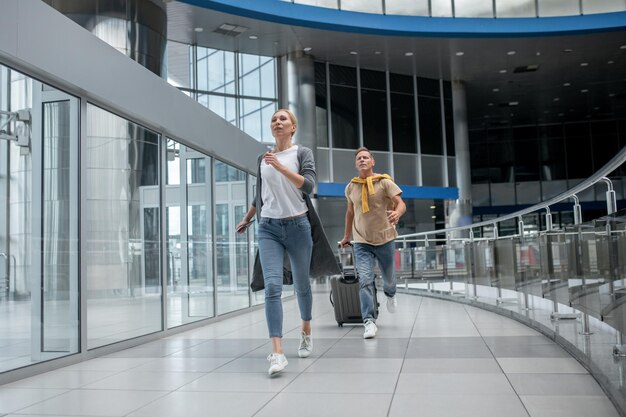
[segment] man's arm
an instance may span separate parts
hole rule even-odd
[[[397,224],[400,218],[406,211],[406,205],[402,199],[400,193],[391,199],[394,204],[394,210],[390,211],[387,211],[387,215],[389,222],[393,225]]]
[[[344,236],[340,244],[341,247],[345,247],[349,244],[352,233],[352,228],[354,216],[354,207],[352,202],[348,199],[346,212],[345,217],[345,223]]]

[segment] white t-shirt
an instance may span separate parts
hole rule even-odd
[[[261,209],[261,216],[276,219],[291,217],[306,213],[308,209],[303,197],[302,192],[282,174],[263,160],[262,159],[261,163],[262,195],[263,205]],[[274,153],[279,162],[290,170],[297,173],[300,169],[297,155],[298,145],[293,146],[281,152]]]

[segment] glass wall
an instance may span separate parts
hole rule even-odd
[[[162,329],[161,313],[159,175],[159,148],[160,136],[154,132],[93,105],[89,104],[87,108],[87,136],[83,142],[81,159],[84,167],[82,212],[83,222],[82,239],[85,250],[82,257],[84,280],[87,286],[87,310],[88,348],[93,348],[158,331]]]
[[[449,159],[447,173],[445,159],[455,155],[452,96],[450,82],[411,76],[315,62],[315,82],[318,137],[317,159],[322,181],[345,182],[354,176],[354,164],[353,151],[360,146],[365,146],[376,153],[377,170],[381,172],[393,172],[399,184],[410,185],[448,186],[446,179],[453,176],[454,159]],[[390,141],[393,146],[393,157],[389,157]],[[426,178],[422,173],[434,169]],[[330,130],[330,137],[326,138],[325,133]],[[331,129],[326,128],[330,122]]]
[[[277,84],[277,63],[275,58],[220,50],[169,41],[168,46],[168,64],[167,79],[169,83],[177,87],[206,107],[259,141],[266,142],[273,142],[273,138],[266,125],[272,114],[277,108],[278,101]]]
[[[483,18],[504,17],[527,17],[558,16],[601,13],[618,12],[626,10],[626,4],[621,0],[552,0],[393,0],[281,0],[286,2],[351,11],[379,14],[440,17],[479,17]],[[534,9],[537,3],[538,10]]]
[[[0,324],[0,372],[25,366],[79,352],[78,217],[78,153],[79,100],[7,67],[0,65],[0,310],[4,313]]]

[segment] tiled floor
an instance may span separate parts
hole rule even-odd
[[[273,378],[268,377],[266,356],[270,351],[262,309],[158,341],[0,387],[0,416],[144,416],[157,417],[256,416],[261,417],[352,416],[489,417],[493,416],[570,417],[617,417],[618,413],[593,378],[568,354],[546,337],[510,319],[472,307],[447,301],[400,294],[398,312],[391,316],[382,305],[377,338],[363,341],[361,326],[337,327],[326,291],[314,294],[314,354],[308,359],[299,359],[296,354],[299,322],[295,299],[285,303],[285,349],[290,363],[285,372]]]

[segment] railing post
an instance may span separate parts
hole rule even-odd
[[[473,292],[473,296],[469,298],[474,300],[478,299],[477,292],[476,276],[475,269],[475,265],[474,258],[475,252],[474,232],[472,228],[470,228],[469,235],[469,263],[469,268],[470,280],[472,284]],[[469,281],[468,286],[469,288]],[[468,292],[469,295],[469,289]]]
[[[523,298],[524,304],[523,302],[522,310],[528,311],[532,309],[529,306],[529,296],[526,287],[525,287],[527,275],[527,265],[522,265],[521,278]],[[524,234],[524,226],[523,217],[521,214],[518,218],[518,222],[520,245],[520,253],[521,255],[521,250],[524,245],[525,241]],[[527,248],[526,256],[530,256],[528,250],[530,248]]]

